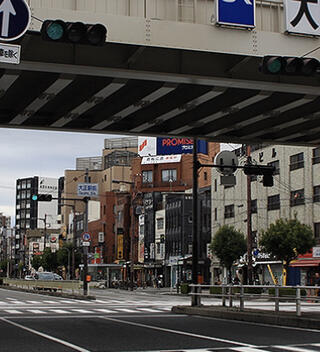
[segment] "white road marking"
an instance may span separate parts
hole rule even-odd
[[[249,344],[243,343],[236,341],[219,338],[191,333],[183,331],[164,328],[159,327],[150,325],[147,325],[135,322],[127,321],[116,318],[113,318],[104,316],[99,318],[119,323],[136,326],[153,330],[161,331],[179,335],[188,336],[206,340],[223,342],[225,343],[232,344],[245,347],[252,347],[252,348],[256,347],[256,346]]]
[[[76,304],[77,302],[69,300],[61,300],[58,302],[63,303],[72,304]]]
[[[22,314],[22,312],[17,310],[12,310],[14,309],[10,310],[3,310],[6,312],[10,314]]]
[[[46,314],[46,312],[42,311],[43,310],[33,309],[29,309],[26,311],[36,314]]]
[[[228,348],[233,351],[244,352],[268,352],[265,350],[255,348],[247,347],[235,347],[231,348]]]
[[[149,312],[154,312],[159,313],[159,310],[152,309],[148,308],[137,308],[137,310]]]
[[[90,311],[83,309],[72,309],[72,311],[85,314],[90,314],[91,312],[91,314],[95,312],[91,311]]]
[[[110,302],[107,301],[99,300],[95,300],[96,303],[102,303],[106,304]]]
[[[59,301],[55,301],[45,300],[40,302],[46,303],[53,304],[59,304]]]
[[[105,313],[117,313],[111,310],[105,309],[94,309],[94,311]]]
[[[70,314],[70,312],[65,310],[59,309],[51,309],[48,311],[60,314]]]
[[[0,318],[3,321],[14,326],[22,329],[52,341],[56,342],[60,344],[68,347],[77,351],[84,352],[90,352],[90,351],[79,346],[72,344],[68,342],[49,335],[47,334],[42,333],[36,330],[29,328],[17,323],[11,321],[4,318]]]
[[[25,301],[32,304],[38,304],[40,302],[36,301]]]
[[[277,345],[273,345],[275,346],[271,346],[279,349],[283,349],[287,351],[300,352],[309,352],[314,351],[316,352],[316,350],[309,349],[305,348],[297,347],[287,346]]]
[[[116,308],[117,311],[126,312],[130,313],[134,313],[137,311],[130,309],[120,308]]]

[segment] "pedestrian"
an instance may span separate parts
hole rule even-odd
[[[314,282],[314,286],[320,286],[320,276],[319,272],[316,272],[315,275]],[[320,296],[320,289],[316,289],[315,294],[315,296]]]

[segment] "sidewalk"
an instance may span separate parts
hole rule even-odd
[[[300,317],[296,316],[296,312],[282,311],[278,313],[261,309],[247,308],[243,311],[236,307],[208,306],[190,307],[192,306],[176,306],[172,308],[172,312],[178,314],[196,315],[217,318],[249,322],[254,323],[275,325],[292,327],[307,328],[320,330],[320,310],[316,310],[313,312],[303,312]]]

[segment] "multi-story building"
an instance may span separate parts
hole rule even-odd
[[[6,216],[6,215],[0,212],[0,228],[3,227],[10,227],[11,225],[11,218],[10,216]]]
[[[254,264],[259,270],[261,281],[273,283],[264,262],[273,266],[274,273],[280,280],[282,273],[282,265],[269,259],[267,254],[262,254],[259,250],[259,236],[262,230],[266,229],[279,218],[291,218],[295,216],[303,223],[311,226],[314,230],[316,240],[320,244],[320,214],[319,210],[320,200],[320,148],[294,147],[275,145],[271,146],[253,146],[251,154],[252,160],[258,164],[275,166],[274,187],[264,187],[262,183],[262,176],[251,176],[251,207],[252,231],[254,254]],[[236,185],[232,187],[226,187],[219,185],[220,176],[216,169],[212,171],[212,235],[216,232],[220,226],[226,224],[234,226],[245,234],[247,233],[247,177],[239,168],[236,172]],[[236,151],[240,158],[240,163],[244,164],[246,157],[240,149]],[[215,273],[219,272],[219,264],[214,260],[213,266]],[[304,283],[304,275],[302,275],[302,283]],[[304,265],[308,265],[307,261]]]
[[[45,246],[51,246],[57,249],[60,226],[57,221],[58,209],[58,204],[59,186],[58,179],[52,178],[34,176],[29,178],[19,179],[16,182],[16,225],[15,248],[14,258],[16,265],[21,260],[27,267],[30,263],[31,256],[36,253],[42,252]],[[50,194],[54,199],[50,202],[42,202],[32,199],[32,196],[38,194]]]

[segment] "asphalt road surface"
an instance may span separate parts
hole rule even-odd
[[[320,351],[320,332],[312,330],[254,324],[194,316],[174,315],[170,311],[172,305],[189,303],[189,298],[154,293],[114,291],[105,290],[98,293],[96,301],[85,301],[18,292],[0,289],[0,351],[28,352],[39,351],[43,352],[60,351],[167,351],[181,351],[260,352],[266,351],[273,352],[305,352]]]

